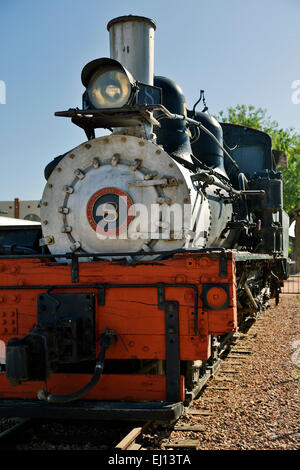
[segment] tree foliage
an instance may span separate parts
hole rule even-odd
[[[234,107],[230,107],[225,111],[220,111],[216,117],[219,121],[248,126],[254,128],[261,130],[267,133],[271,136],[273,149],[286,152],[288,161],[288,168],[284,168],[280,169],[283,174],[284,208],[286,212],[290,214],[292,209],[298,205],[300,197],[300,135],[295,132],[294,128],[281,128],[277,121],[272,120],[265,109],[261,108],[256,108],[251,105],[238,105]]]

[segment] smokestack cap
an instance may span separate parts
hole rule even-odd
[[[139,21],[148,22],[156,31],[156,26],[155,22],[151,19],[145,17],[132,15],[127,15],[125,16],[121,16],[113,19],[109,21],[109,22],[107,25],[107,30],[109,31],[111,26],[116,23],[122,22],[135,21]]]

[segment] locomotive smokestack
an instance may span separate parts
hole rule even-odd
[[[110,36],[110,57],[121,63],[134,77],[138,81],[151,85],[153,85],[154,69],[154,33],[156,26],[153,20],[144,17],[129,15],[119,17],[111,20],[107,26]]]

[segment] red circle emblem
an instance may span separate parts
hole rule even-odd
[[[86,210],[87,218],[90,225],[96,232],[106,235],[118,234],[125,231],[134,216],[129,214],[129,209],[133,206],[133,202],[129,195],[120,189],[112,187],[107,187],[97,191],[91,196],[88,202]]]

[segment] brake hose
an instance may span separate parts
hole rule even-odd
[[[97,384],[101,377],[103,372],[104,362],[106,350],[116,341],[117,335],[114,330],[107,330],[109,329],[103,331],[103,336],[100,343],[100,352],[98,357],[96,361],[94,373],[90,381],[83,387],[77,391],[71,394],[65,395],[57,395],[47,394],[43,389],[38,391],[37,395],[37,399],[46,401],[49,403],[66,403],[74,401],[81,398],[85,395]]]

